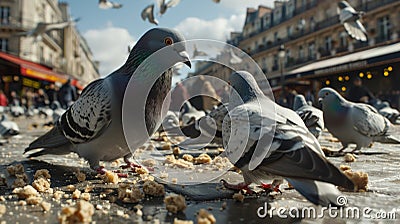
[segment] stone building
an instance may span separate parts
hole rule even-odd
[[[55,30],[44,33],[37,37],[24,35],[22,34],[33,29],[40,23],[53,23],[69,21],[77,18],[71,18],[70,16],[68,4],[54,0],[2,0],[0,3],[0,74],[6,89],[10,81],[17,80],[21,86],[25,86],[37,88],[45,88],[51,83],[61,84],[70,78],[75,86],[81,88],[93,80],[99,77],[98,64],[94,59],[92,54],[85,40],[76,28],[73,23],[60,30]]]

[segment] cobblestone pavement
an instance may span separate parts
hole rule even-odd
[[[67,191],[67,185],[73,184],[77,189],[82,190],[88,185],[95,187],[90,193],[91,197],[90,201],[96,208],[92,219],[97,223],[139,223],[143,222],[154,223],[170,223],[176,218],[183,220],[193,220],[196,224],[196,213],[203,207],[215,216],[217,223],[264,223],[268,222],[283,223],[301,222],[306,223],[400,223],[400,196],[399,192],[400,176],[399,170],[400,164],[400,146],[375,143],[371,148],[363,149],[363,153],[357,155],[356,161],[352,163],[344,162],[343,156],[328,157],[336,165],[348,164],[353,171],[362,171],[368,173],[369,177],[368,192],[342,192],[347,200],[347,207],[355,208],[360,211],[360,219],[355,219],[356,213],[348,215],[350,219],[346,219],[346,210],[338,211],[335,219],[330,217],[326,210],[323,217],[314,219],[308,217],[302,218],[283,218],[278,215],[278,208],[290,210],[308,208],[320,211],[320,207],[315,206],[308,202],[294,190],[284,189],[287,184],[281,186],[282,194],[276,193],[268,196],[264,193],[256,195],[247,195],[242,203],[231,198],[234,192],[223,189],[218,179],[205,184],[185,187],[166,183],[167,194],[174,193],[185,195],[188,208],[177,214],[172,214],[167,211],[162,197],[145,197],[139,204],[143,206],[141,215],[137,213],[136,203],[124,203],[116,198],[118,186],[117,184],[106,184],[91,171],[85,161],[72,154],[67,156],[44,156],[38,159],[29,160],[22,154],[25,147],[35,138],[49,128],[43,126],[44,118],[16,118],[21,128],[21,134],[5,141],[0,147],[0,161],[1,173],[6,177],[8,186],[0,186],[0,194],[5,200],[0,202],[6,206],[6,212],[0,218],[7,223],[58,223],[58,217],[62,207],[76,202],[69,197],[63,198],[58,202],[52,199],[52,194],[43,194],[44,200],[51,203],[51,209],[47,212],[43,212],[41,207],[37,205],[20,206],[16,195],[12,193],[11,186],[14,180],[7,172],[6,166],[22,163],[31,184],[35,170],[48,169],[51,175],[51,188]],[[321,146],[334,150],[340,149],[340,145],[330,134],[325,132],[320,138]],[[241,181],[241,176],[235,172],[230,171],[223,177],[233,182]],[[257,210],[262,215],[264,211],[264,206],[267,201],[274,211],[262,219],[258,217]],[[84,182],[78,182],[75,173],[79,170],[88,176]],[[372,219],[377,215],[386,216],[388,219]],[[396,127],[396,133],[400,134],[400,127]],[[105,163],[106,167],[112,167],[112,163]],[[367,213],[371,219],[362,213]]]

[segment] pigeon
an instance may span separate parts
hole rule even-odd
[[[167,114],[164,119],[160,128],[163,128],[163,130],[179,127],[179,119],[176,113],[172,111],[168,111]]]
[[[105,0],[99,0],[98,7],[101,9],[109,9],[113,8],[114,9],[118,9],[122,7],[122,4],[111,1]]]
[[[253,182],[257,182],[272,178],[284,178],[293,185],[295,189],[311,202],[318,205],[327,206],[331,204],[338,205],[336,198],[342,193],[334,186],[340,186],[351,190],[355,187],[353,182],[335,166],[325,158],[317,139],[310,133],[302,120],[294,111],[280,106],[263,94],[252,74],[245,71],[237,71],[230,76],[231,91],[229,105],[229,115],[224,118],[222,135],[225,149],[223,153],[234,165],[242,171],[245,182],[237,185],[242,188]],[[235,185],[226,184],[230,187]]]
[[[53,23],[45,23],[41,22],[37,23],[36,27],[26,32],[17,33],[16,35],[21,36],[31,36],[35,38],[35,41],[39,41],[44,33],[54,30],[58,30],[63,29],[68,26],[72,25],[80,20],[80,18],[78,18],[68,21],[59,22]]]
[[[18,125],[14,122],[9,120],[5,114],[3,114],[1,115],[0,126],[0,136],[4,138],[8,138],[19,134],[20,132]]]
[[[293,109],[301,118],[304,122],[310,132],[317,138],[319,137],[323,130],[324,129],[323,112],[319,109],[312,106],[307,103],[304,96],[300,94],[299,94],[295,96],[293,105]]]
[[[51,110],[52,108],[53,110],[52,118],[53,120],[52,124],[58,123],[57,122],[62,115],[66,112],[66,110],[62,108],[61,104],[57,101],[53,101],[50,106]]]
[[[162,120],[162,102],[171,88],[172,70],[168,69],[162,73],[152,71],[147,66],[157,66],[150,60],[146,60],[149,56],[167,46],[172,45],[172,47],[167,48],[168,58],[160,63],[166,63],[170,68],[174,63],[182,62],[191,67],[188,54],[187,54],[183,36],[175,30],[164,28],[155,28],[148,31],[141,37],[133,48],[125,64],[105,78],[97,79],[84,88],[78,100],[74,102],[60,118],[52,129],[32,142],[26,149],[24,153],[37,149],[41,150],[28,155],[28,157],[36,157],[47,154],[67,154],[73,151],[88,161],[91,168],[100,173],[104,173],[105,169],[99,165],[99,161],[113,161],[119,158],[123,157],[128,166],[134,164],[129,160],[132,155],[124,134],[122,118],[122,105],[128,84],[134,84],[135,98],[147,100],[145,108],[136,106],[131,113],[144,114],[147,131],[139,132],[134,136],[136,145],[129,144],[132,150],[144,144],[156,131]],[[134,129],[143,122],[142,117],[136,117],[132,120]],[[142,91],[140,87],[156,78],[154,85]],[[138,73],[134,72],[145,61],[147,70],[142,70]],[[124,104],[124,108],[129,105]]]
[[[194,107],[191,105],[189,101],[186,101],[183,105],[180,111],[179,116],[182,121],[182,125],[185,126],[189,125],[190,124],[196,120],[206,115],[207,114],[203,111],[198,110]]]
[[[155,19],[154,14],[154,4],[152,4],[143,9],[142,13],[141,14],[142,19],[145,21],[146,19],[151,23],[157,25],[158,25],[158,21]]]
[[[24,114],[25,114],[25,109],[21,106],[11,106],[10,108],[10,112],[13,117],[18,117]]]
[[[350,4],[345,1],[342,1],[338,3],[338,9],[340,22],[343,24],[348,34],[353,38],[357,40],[363,41],[367,41],[367,32],[365,28],[360,21],[360,19],[364,13],[364,12],[355,11],[355,10]]]
[[[395,137],[391,135],[391,125],[390,121],[380,114],[378,112],[375,108],[367,104],[350,102],[343,98],[338,92],[331,88],[325,87],[318,92],[318,99],[322,106],[323,115],[325,124],[330,133],[341,141],[343,147],[339,152],[347,148],[350,143],[356,144],[356,148],[352,151],[358,151],[363,147],[370,146],[372,142],[377,141],[383,143],[389,143],[396,144],[400,143]]]
[[[45,106],[47,107],[44,107],[38,108],[39,112],[39,115],[43,115],[45,118],[50,117],[52,117],[54,113],[53,109],[50,109],[52,108]]]
[[[373,99],[368,103],[371,104],[376,110],[377,108],[378,112],[388,119],[391,123],[396,124],[400,123],[399,122],[398,120],[400,117],[400,113],[398,110],[391,107],[389,102],[385,101],[382,102],[381,100],[377,99]]]
[[[174,7],[180,3],[180,0],[170,0],[166,2],[166,0],[158,0],[159,12],[160,15],[163,15],[166,11],[169,8]]]

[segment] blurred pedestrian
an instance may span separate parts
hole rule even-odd
[[[68,79],[66,83],[62,85],[62,86],[59,91],[59,100],[61,104],[61,106],[65,109],[69,107],[77,98],[77,93],[76,89],[71,83],[71,79]]]
[[[51,83],[48,88],[46,92],[46,93],[48,97],[49,102],[51,103],[55,101],[58,101],[58,96],[57,98],[58,90],[57,92],[56,87],[54,83]]]
[[[217,94],[213,86],[210,81],[205,81],[201,92],[203,100],[203,110],[206,111],[211,111],[214,107],[220,103],[220,98]]]
[[[14,106],[21,106],[20,98],[17,94],[16,91],[11,91],[10,95],[9,104],[9,105]]]
[[[43,89],[39,89],[36,94],[34,100],[36,109],[37,108],[44,107],[48,105],[49,105],[49,100],[47,95],[44,91]]]
[[[7,97],[2,89],[0,89],[0,106],[8,106],[8,101]]]
[[[370,90],[366,87],[362,85],[362,81],[361,78],[357,77],[356,77],[353,82],[353,85],[349,90],[346,96],[349,101],[360,103],[368,103],[371,99],[375,98],[374,97]]]

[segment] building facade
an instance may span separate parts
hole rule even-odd
[[[10,81],[10,76],[16,75],[17,71],[11,74],[12,69],[8,66],[13,63],[6,60],[12,58],[12,62],[19,65],[22,78],[31,80],[24,83],[35,83],[34,88],[38,87],[43,88],[50,83],[56,83],[61,84],[67,80],[72,79],[75,85],[81,88],[93,80],[99,77],[98,64],[94,59],[92,54],[85,40],[73,24],[69,25],[61,30],[54,30],[44,33],[38,37],[24,35],[22,34],[35,28],[38,23],[55,23],[73,20],[70,16],[68,4],[54,0],[2,0],[0,3],[0,53],[6,56],[1,57],[0,70],[4,82]],[[32,72],[24,72],[25,65],[31,62],[36,63],[38,66],[31,65]],[[15,60],[15,57],[21,60]]]
[[[368,33],[368,41],[364,42],[353,39],[349,36],[340,22],[337,7],[338,0],[329,1],[317,0],[290,0],[286,1],[276,1],[273,8],[261,6],[257,9],[248,9],[244,25],[240,35],[236,33],[228,42],[240,48],[252,57],[262,69],[273,88],[278,92],[283,83],[290,88],[294,88],[299,92],[303,92],[310,88],[314,93],[324,86],[330,86],[344,93],[352,86],[352,81],[357,77],[361,78],[363,82],[376,95],[385,97],[385,95],[398,95],[391,103],[395,106],[399,106],[400,85],[395,83],[400,83],[400,48],[398,44],[400,40],[400,1],[392,0],[348,0],[349,4],[353,6],[356,10],[365,12],[362,21]],[[220,67],[220,65],[212,65],[208,70],[219,70],[211,67]],[[227,78],[226,72],[218,71],[224,75],[220,78]]]

